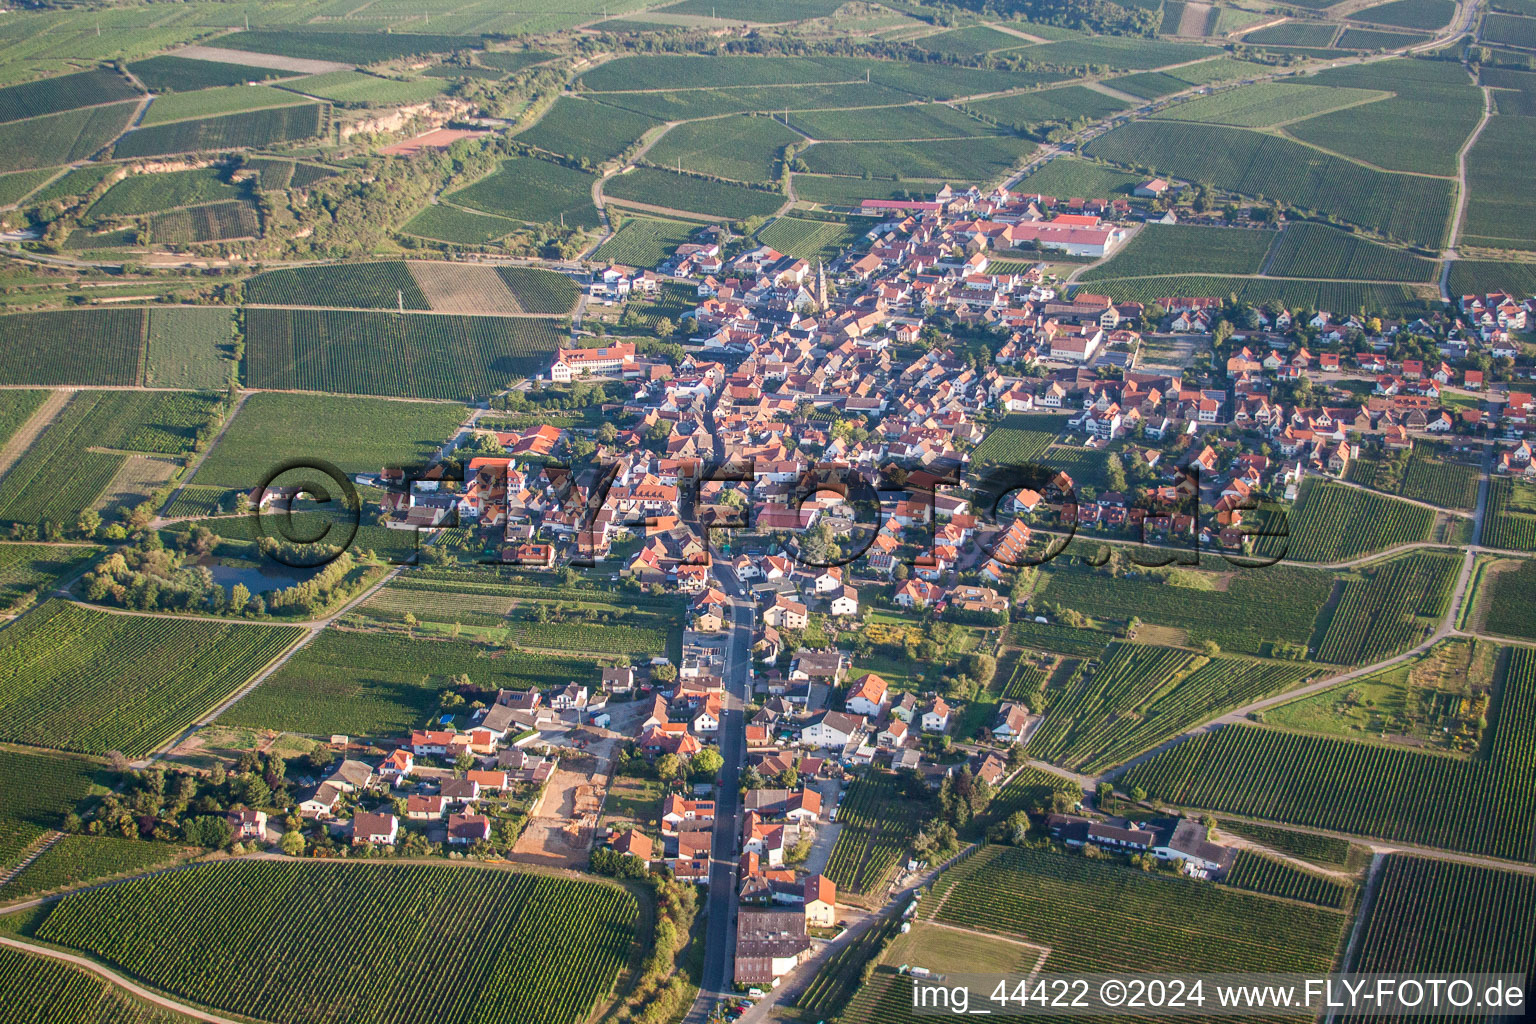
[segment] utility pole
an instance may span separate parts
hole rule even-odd
[[[397,288],[397,308],[399,313],[403,314],[403,290]]]

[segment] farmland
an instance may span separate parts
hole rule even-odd
[[[1461,241],[1470,244],[1509,249],[1534,249],[1536,244],[1514,227],[1528,218],[1536,205],[1525,180],[1508,162],[1520,149],[1536,118],[1501,115],[1490,119],[1467,155],[1467,181],[1469,198],[1462,227]]]
[[[1536,489],[1529,484],[1516,482],[1506,477],[1495,477],[1490,480],[1488,507],[1482,542],[1486,547],[1536,552]]]
[[[1049,806],[1051,794],[1058,790],[1069,790],[1074,785],[1057,775],[1027,765],[1020,769],[998,789],[987,809],[988,820],[998,821],[1005,820],[1015,812],[1039,806]]]
[[[1020,415],[1008,417],[990,429],[972,454],[973,463],[977,465],[995,465],[1013,467],[1043,459],[1049,446],[1061,432],[1065,425],[1064,417],[1045,415]]]
[[[1485,758],[1470,761],[1444,755],[1239,725],[1195,736],[1135,767],[1120,780],[1122,787],[1141,786],[1153,797],[1175,805],[1250,815],[1305,826],[1406,841],[1521,860],[1529,860],[1531,830],[1536,824],[1536,787],[1530,773],[1536,745],[1528,710],[1536,696],[1536,656],[1526,649],[1511,650],[1497,719]]]
[[[133,1000],[116,985],[87,971],[53,959],[23,953],[7,948],[0,951],[0,1006],[4,1007],[6,1024],[45,1024],[65,1020],[91,1021],[95,1024],[190,1024],[192,1019]]]
[[[506,236],[522,226],[517,222],[503,218],[475,213],[442,203],[429,205],[399,229],[405,234],[465,245],[479,245],[488,244]]]
[[[1264,28],[1245,34],[1244,39],[1256,44],[1295,45],[1321,47],[1328,46],[1339,30],[1335,25],[1294,21]]]
[[[1350,851],[1349,841],[1339,838],[1249,822],[1226,820],[1220,823],[1220,830],[1251,839],[1268,847],[1315,864],[1343,868],[1348,862]]]
[[[1087,148],[1089,155],[1138,166],[1154,166],[1165,173],[1200,180],[1247,195],[1260,194],[1307,209],[1319,210],[1406,241],[1437,246],[1445,232],[1450,211],[1450,182],[1422,176],[1391,175],[1331,156],[1278,137],[1213,125],[1148,121],[1130,123],[1094,140]]]
[[[944,923],[1021,936],[1052,949],[1045,968],[1054,971],[1109,970],[1326,970],[1336,957],[1349,919],[1343,914],[1181,879],[1154,876],[1114,862],[1098,862],[1046,851],[990,846],[940,876],[931,898],[923,900],[921,916]]]
[[[623,221],[613,235],[594,252],[596,258],[642,268],[652,268],[670,256],[677,246],[686,243],[697,228],[697,224],[647,217],[631,217]]]
[[[1360,571],[1357,577],[1347,579],[1318,649],[1317,657],[1323,661],[1348,664],[1374,662],[1407,649],[1423,639],[1445,615],[1461,560],[1445,553],[1410,554]]]
[[[199,118],[307,103],[305,98],[284,90],[264,85],[235,85],[188,92],[173,93],[154,99],[142,120],[141,125],[155,125],[189,119]]]
[[[232,357],[232,311],[220,308],[183,307],[154,307],[149,310],[145,380],[146,385],[162,387],[190,387],[216,389],[226,386],[235,367]]]
[[[1106,117],[1125,109],[1126,101],[1080,86],[1064,86],[1057,88],[974,102],[966,105],[966,109],[1019,132],[1035,132],[1041,125]]]
[[[883,773],[858,778],[848,786],[838,809],[840,830],[826,868],[826,874],[838,886],[838,891],[879,898],[882,884],[915,833],[917,818],[913,815],[911,799],[903,793],[901,782],[896,776]]]
[[[1348,471],[1348,479],[1393,494],[1447,508],[1472,510],[1476,503],[1479,475],[1475,465],[1454,459],[1445,446],[1420,438],[1410,451],[1387,452],[1383,457],[1361,457],[1352,461]]]
[[[938,104],[923,104],[912,106],[884,107],[847,110],[803,111],[792,114],[788,123],[797,131],[814,139],[846,141],[878,141],[936,139],[948,139],[996,134],[996,129],[949,106]],[[793,134],[785,141],[795,141]]]
[[[183,851],[165,844],[103,836],[67,835],[46,851],[17,877],[0,887],[0,903],[81,885],[96,880],[132,872],[150,870],[182,858]]]
[[[1013,137],[997,136],[962,140],[915,143],[818,143],[804,152],[803,158],[811,173],[859,176],[867,172],[874,177],[956,179],[987,181],[1001,176],[1021,162],[1035,147],[1029,141]]]
[[[1032,755],[1093,773],[1121,762],[1179,732],[1229,708],[1287,689],[1310,673],[1307,665],[1262,662],[1226,658],[1208,659],[1180,650],[1144,644],[1112,644],[1096,667],[1050,699],[1045,719],[1029,743]]]
[[[1436,515],[1432,510],[1355,488],[1346,487],[1330,482],[1309,481],[1304,487],[1298,507],[1290,517],[1288,539],[1265,539],[1260,550],[1266,552],[1272,543],[1286,549],[1285,558],[1307,562],[1330,562],[1346,560],[1401,544],[1428,539]]]
[[[738,88],[694,88],[671,91],[604,93],[599,98],[600,102],[663,120],[677,121],[735,113],[755,112],[782,115],[786,111],[911,104],[912,94],[861,81],[843,85],[799,85]]]
[[[4,545],[0,550],[0,612],[9,608],[22,597],[61,584],[65,578],[83,572],[89,559],[99,553],[99,549],[90,546],[62,547],[39,545]]]
[[[1483,32],[1483,38],[1490,42],[1507,44],[1525,48],[1536,48],[1536,19],[1497,13],[1490,13],[1486,19]]]
[[[1278,304],[1290,309],[1322,309],[1340,313],[1376,312],[1391,315],[1420,314],[1427,311],[1434,287],[1426,286],[1246,278],[1202,275],[1172,275],[1155,277],[1114,279],[1114,300],[1150,303],[1161,296],[1237,296],[1239,302],[1260,306]]]
[[[1450,0],[1391,0],[1389,2],[1365,8],[1351,15],[1352,19],[1370,23],[1428,30],[1440,28],[1449,22],[1454,12],[1454,3]]]
[[[150,213],[219,200],[243,198],[246,194],[243,189],[226,183],[217,168],[206,167],[159,174],[132,174],[117,182],[90,207],[87,215],[94,220]]]
[[[133,101],[98,107],[83,108],[0,125],[0,172],[4,172],[59,165],[90,158],[105,147],[126,128],[137,104]]]
[[[617,157],[631,146],[647,131],[660,123],[648,116],[583,99],[566,96],[560,98],[536,124],[518,135],[518,141],[554,154],[567,156],[575,160],[599,164]]]
[[[273,270],[257,275],[246,284],[246,300],[256,305],[332,306],[371,309],[396,309],[398,305],[410,310],[427,310],[431,307],[402,261],[367,262]]]
[[[193,482],[201,486],[241,489],[255,488],[269,471],[295,458],[325,459],[346,473],[377,472],[385,465],[421,464],[455,434],[466,413],[462,406],[448,403],[407,403],[365,398],[275,394],[253,394],[243,405],[223,436],[199,468]]]
[[[119,158],[133,158],[223,149],[258,148],[313,137],[322,130],[325,111],[321,104],[307,103],[299,105],[281,107],[139,128],[123,136],[114,147],[114,155]]]
[[[179,57],[158,56],[131,63],[128,69],[148,88],[157,93],[169,91],[184,92],[223,86],[235,86],[247,82],[282,77],[285,73],[276,69]]]
[[[770,192],[650,167],[640,167],[605,181],[604,197],[698,214],[736,220],[772,214],[784,203],[785,197],[775,192]]]
[[[1480,585],[1488,587],[1487,612],[1483,627],[1487,632],[1497,635],[1536,640],[1536,623],[1530,613],[1536,598],[1536,560],[1524,559],[1516,565],[1504,566],[1501,571],[1494,573],[1485,570]]]
[[[800,139],[797,134],[771,118],[759,116],[736,116],[721,119],[677,125],[667,131],[647,153],[646,158],[657,165],[689,172],[745,182],[770,182],[777,177],[779,158],[785,146]]]
[[[344,732],[350,735],[391,736],[422,726],[452,675],[468,674],[476,685],[487,689],[545,687],[591,678],[595,673],[591,661],[552,655],[531,655],[465,641],[417,639],[396,633],[360,632],[332,628],[298,651],[281,669],[222,716],[220,723],[319,735]]]
[[[100,754],[116,749],[131,757],[143,756],[208,710],[300,636],[298,628],[184,621],[89,611],[64,601],[52,601],[1,633],[0,708],[4,713],[0,736],[9,741]]]
[[[157,214],[150,218],[149,237],[155,244],[185,244],[257,237],[260,233],[260,222],[254,205],[244,200],[215,203]]]
[[[1038,623],[1031,621],[1021,621],[1011,624],[1007,633],[1009,642],[1034,649],[1059,653],[1075,657],[1097,657],[1113,637],[1108,633],[1102,633],[1060,625]]]
[[[1372,972],[1440,971],[1528,973],[1536,966],[1536,925],[1526,909],[1536,903],[1536,878],[1486,867],[1419,858],[1406,854],[1391,854],[1384,861],[1378,889],[1364,925],[1357,962],[1349,969]]]
[[[829,176],[794,173],[793,178],[796,196],[802,201],[842,207],[856,207],[865,198],[920,198],[941,188],[944,183],[940,181],[883,181],[850,176]]]
[[[1130,195],[1136,185],[1143,180],[1141,176],[1124,172],[1101,164],[1069,157],[1056,157],[1022,180],[1021,186],[1033,192],[1060,197],[1105,198]]]
[[[1277,276],[1385,281],[1429,282],[1437,279],[1439,270],[1435,261],[1399,249],[1386,246],[1337,229],[1308,222],[1288,224],[1281,235],[1269,272]]]
[[[136,98],[139,94],[128,79],[110,69],[98,68],[90,71],[39,80],[0,89],[0,122],[7,122],[56,113],[67,110]]]
[[[639,913],[633,897],[612,884],[455,866],[235,862],[201,865],[64,898],[36,931],[45,941],[87,951],[162,990],[220,1010],[308,1023],[337,1019],[398,1024],[422,1021],[576,1024],[607,996],[630,955]],[[187,923],[216,921],[218,928],[203,929]]]
[[[222,47],[294,58],[368,64],[403,56],[434,53],[445,53],[468,48],[479,48],[481,38],[468,36],[394,33],[296,30],[254,30],[220,37],[218,44]]]
[[[758,232],[757,239],[781,252],[806,260],[828,263],[861,240],[865,232],[862,226],[838,221],[822,221],[787,216],[776,219]]]
[[[251,387],[458,400],[499,391],[517,378],[539,372],[550,360],[559,341],[550,321],[517,318],[286,309],[250,308],[246,314],[247,347],[245,369]]]
[[[535,223],[551,223],[562,222],[571,227],[595,227],[598,223],[597,212],[591,202],[591,189],[596,177],[587,172],[531,157],[515,157],[502,163],[497,171],[472,185],[449,194],[447,200],[491,215]]]
[[[66,813],[92,789],[100,766],[83,759],[52,753],[20,753],[0,749],[0,867],[8,867],[21,858],[25,849],[48,831],[61,827]]]
[[[1332,88],[1284,82],[1261,82],[1178,103],[1153,115],[1154,119],[1228,125],[1238,127],[1259,128],[1296,120],[1386,97],[1386,93],[1366,89]]]
[[[1355,886],[1326,876],[1307,872],[1275,858],[1240,849],[1233,865],[1222,883],[1232,887],[1315,904],[1336,909],[1347,909],[1353,897]]]
[[[1249,274],[1258,272],[1276,235],[1270,231],[1233,228],[1210,228],[1196,226],[1147,224],[1116,255],[1106,262],[1089,268],[1077,278],[1083,281],[1180,273]]]
[[[349,106],[379,106],[425,102],[443,93],[448,84],[439,79],[427,78],[403,80],[354,71],[338,71],[308,77],[292,83],[285,84],[282,88]]]

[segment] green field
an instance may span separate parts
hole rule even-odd
[[[193,1018],[158,1009],[132,999],[117,986],[101,977],[57,960],[22,953],[10,948],[0,949],[0,1000],[6,1024],[52,1024],[57,1021],[89,1021],[93,1024],[192,1024]]]
[[[55,166],[88,159],[104,148],[126,128],[137,106],[137,102],[125,102],[106,106],[83,108],[0,125],[0,173],[34,168]]]
[[[390,78],[356,71],[338,71],[306,77],[283,86],[293,92],[328,100],[348,106],[372,106],[405,105],[426,102],[446,91],[449,83],[436,78],[406,79]]]
[[[153,57],[128,64],[129,70],[155,94],[169,91],[184,92],[207,88],[238,85],[248,82],[283,77],[289,73],[269,68],[168,56]]]
[[[406,403],[377,399],[268,393],[251,395],[197,471],[194,482],[201,486],[240,489],[255,488],[270,470],[293,459],[324,459],[338,466],[345,473],[376,473],[385,465],[421,464],[455,434],[466,413],[463,407],[449,403]]]
[[[86,211],[91,219],[132,216],[222,200],[243,198],[248,194],[245,188],[227,184],[219,168],[206,167],[189,170],[147,174],[133,174],[117,182]]]
[[[1526,551],[1536,551],[1536,490],[1528,483],[1518,483],[1506,477],[1493,477],[1491,481],[1482,544],[1490,548]]]
[[[323,736],[338,732],[379,737],[395,736],[423,726],[452,676],[467,673],[476,685],[485,689],[547,687],[597,678],[594,662],[574,657],[523,654],[513,650],[492,648],[468,641],[415,639],[402,635],[330,629],[303,648],[275,674],[221,717],[221,723]]]
[[[1275,276],[1383,281],[1430,282],[1438,279],[1439,267],[1436,261],[1371,241],[1334,228],[1308,222],[1297,222],[1286,225],[1268,271]]]
[[[1238,302],[1258,306],[1281,306],[1294,310],[1327,310],[1337,314],[1379,313],[1390,316],[1406,316],[1422,314],[1431,308],[1431,295],[1438,294],[1432,286],[1386,285],[1351,282],[1314,281],[1190,275],[1116,279],[1113,286],[1115,300],[1149,303],[1161,297],[1215,297],[1222,300],[1235,295]]]
[[[62,584],[85,570],[90,559],[100,553],[100,549],[91,546],[63,547],[48,545],[7,544],[0,547],[0,610],[7,610],[22,596],[38,593]]]
[[[287,30],[252,30],[219,37],[219,47],[305,59],[326,60],[346,63],[369,64],[398,57],[480,48],[482,40],[479,36],[469,36],[317,30],[307,26],[301,29]]]
[[[768,113],[782,117],[786,111],[833,109],[867,106],[891,106],[911,103],[914,97],[910,94],[874,84],[861,82],[843,85],[811,85],[715,88],[663,89],[658,91],[602,93],[599,102],[665,121],[683,121],[735,113]]]
[[[1529,612],[1536,598],[1536,560],[1527,559],[1491,575],[1485,571],[1483,584],[1489,589],[1486,599],[1487,612],[1483,628],[1488,632],[1497,635],[1536,640],[1536,622]]]
[[[0,903],[32,897],[39,894],[77,887],[92,881],[124,874],[152,870],[182,858],[185,854],[182,849],[165,844],[105,836],[65,835],[15,878],[0,887]]]
[[[1462,559],[1443,553],[1417,553],[1398,558],[1360,571],[1358,576],[1346,578],[1339,601],[1333,611],[1316,653],[1320,661],[1348,664],[1373,663],[1400,652],[1423,640],[1446,612]]]
[[[659,122],[647,116],[583,99],[565,96],[559,99],[537,123],[517,136],[519,141],[551,153],[597,164],[616,158]]]
[[[130,757],[142,757],[193,723],[301,635],[298,628],[188,621],[162,617],[121,615],[89,611],[63,601],[52,601],[0,633],[0,708],[4,713],[0,737],[9,741],[97,754],[117,750]]]
[[[1122,788],[1140,786],[1156,799],[1180,806],[1254,816],[1303,826],[1399,840],[1526,861],[1531,857],[1531,833],[1536,824],[1536,786],[1531,773],[1536,746],[1531,710],[1536,697],[1536,654],[1525,648],[1510,650],[1495,726],[1482,754],[1470,760],[1405,748],[1285,732],[1247,725],[1234,725],[1194,736],[1132,769],[1117,782]]]
[[[1303,208],[1321,211],[1406,241],[1437,246],[1446,230],[1450,209],[1451,182],[1423,176],[1385,174],[1275,136],[1219,126],[1157,121],[1131,122],[1093,141],[1087,148],[1089,155],[1142,166],[1249,195],[1261,195]]]
[[[1000,177],[1024,160],[1035,148],[1032,142],[1014,137],[999,136],[949,141],[912,143],[823,143],[810,147],[802,157],[812,173],[860,176],[869,175],[878,178],[921,178],[989,181]]]
[[[246,200],[234,200],[214,203],[156,214],[150,217],[148,236],[154,244],[188,244],[257,237],[262,232],[256,206]]]
[[[648,167],[640,167],[605,181],[604,194],[609,199],[634,202],[708,216],[716,216],[729,220],[739,220],[772,214],[784,203],[785,197],[781,194]]]
[[[1128,196],[1144,178],[1099,164],[1070,157],[1057,157],[1022,179],[1018,186],[1018,191],[1063,198],[1106,198]]]
[[[532,222],[564,223],[567,227],[596,227],[599,221],[591,200],[591,191],[595,178],[591,174],[548,161],[527,157],[517,157],[503,162],[496,172],[476,183],[447,196],[448,201],[498,216]]]
[[[669,257],[679,245],[685,244],[699,227],[693,223],[643,217],[631,217],[622,221],[613,235],[592,253],[596,259],[642,268],[652,268]]]
[[[0,122],[16,121],[78,108],[138,98],[139,92],[126,77],[109,68],[98,68],[74,74],[43,79],[0,89]]]
[[[1536,19],[1497,13],[1491,13],[1485,18],[1482,38],[1492,43],[1501,43],[1528,49],[1536,48]]]
[[[1536,191],[1532,190],[1530,180],[1507,162],[1518,153],[1536,124],[1536,118],[1501,115],[1491,117],[1467,155],[1467,182],[1469,198],[1463,220],[1460,242],[1494,248],[1536,250],[1536,242],[1516,226],[1527,221],[1536,209]]]
[[[892,182],[888,180],[864,179],[852,176],[824,176],[795,173],[793,179],[796,196],[801,201],[837,206],[857,207],[865,199],[895,199],[904,198],[929,199],[945,183],[937,180]],[[953,187],[960,188],[964,183],[955,182]]]
[[[1126,101],[1080,86],[1064,86],[1056,88],[967,103],[965,108],[1018,132],[1038,132],[1043,125],[1075,122],[1107,117],[1128,107]]]
[[[475,213],[440,203],[428,206],[399,229],[405,234],[463,245],[483,245],[491,243],[522,227],[518,222],[499,217]]]
[[[0,749],[0,868],[9,867],[22,858],[27,847],[47,832],[62,827],[66,813],[85,797],[95,783],[102,766],[80,758],[44,752],[21,753]]]
[[[1234,228],[1214,228],[1197,226],[1147,224],[1109,260],[1087,269],[1077,279],[1081,281],[1161,275],[1173,273],[1251,274],[1260,270],[1267,252],[1277,237],[1274,231]]]
[[[237,862],[200,865],[67,897],[54,907],[35,933],[44,941],[86,951],[164,992],[224,1011],[276,1017],[302,1024],[339,1019],[394,1024],[435,1021],[445,1024],[577,1024],[608,994],[629,957],[639,924],[636,900],[616,884],[460,866]]]
[[[1258,128],[1296,120],[1349,106],[1386,98],[1386,93],[1367,89],[1329,88],[1285,82],[1259,82],[1176,104],[1152,115],[1154,119],[1194,122]]]
[[[256,388],[458,400],[497,393],[518,378],[537,373],[548,365],[560,340],[550,320],[499,316],[472,317],[442,314],[407,314],[332,310],[251,308],[246,311],[247,348],[243,376],[249,385]]]
[[[255,276],[246,283],[245,297],[249,303],[260,305],[328,306],[373,309],[392,309],[427,310],[431,307],[403,261],[380,261],[363,263],[348,263],[273,270]]]
[[[217,389],[226,386],[235,367],[232,355],[232,310],[218,307],[154,307],[149,310],[148,340],[145,381],[149,386]]]
[[[1140,97],[1152,98],[1182,91],[1196,85],[1202,85],[1268,72],[1268,66],[1229,57],[1219,57],[1167,71],[1141,73],[1118,77],[1112,80],[1112,88]]]
[[[940,104],[841,110],[801,111],[790,115],[790,125],[803,134],[819,140],[872,141],[946,139],[975,137],[997,133],[997,129],[952,107]]]
[[[1308,562],[1329,562],[1345,560],[1410,542],[1427,540],[1434,522],[1435,512],[1367,491],[1314,480],[1305,484],[1297,506],[1288,519],[1289,538],[1267,538],[1260,544],[1260,551],[1271,551],[1270,545],[1283,546],[1289,559]]]
[[[786,215],[776,219],[757,233],[758,241],[786,254],[810,261],[828,263],[861,240],[867,229],[861,225],[842,222],[809,220]]]
[[[171,93],[157,98],[149,105],[140,125],[154,125],[184,120],[302,104],[309,101],[291,92],[265,85],[246,85],[242,84],[185,92]]]
[[[1388,2],[1355,11],[1350,17],[1355,20],[1369,23],[1427,30],[1437,29],[1449,23],[1455,9],[1454,0],[1392,0]]]
[[[766,183],[776,180],[780,157],[785,146],[800,139],[797,134],[769,117],[757,116],[734,116],[725,118],[674,126],[647,151],[646,159],[658,165],[694,173],[746,182]]]
[[[0,205],[9,205],[17,202],[55,174],[53,169],[36,170],[0,175]]]
[[[1052,43],[1030,48],[1027,52],[1031,59],[1060,65],[1089,64],[1128,70],[1144,70],[1197,60],[1202,57],[1219,55],[1219,51],[1209,46],[1149,39],[1137,37],[1103,35]]]
[[[172,123],[135,129],[122,137],[113,149],[117,158],[135,158],[213,150],[264,147],[313,137],[322,130],[326,112],[322,104],[306,103],[300,105],[280,107]]]
[[[0,335],[8,343],[0,349],[0,384],[132,386],[138,382],[138,368],[143,346],[144,315],[142,309],[122,308],[15,314],[0,317]]]
[[[1246,43],[1323,47],[1330,44],[1338,29],[1335,25],[1315,22],[1291,21],[1283,24],[1260,29],[1244,34],[1243,39]]]
[[[118,169],[112,165],[90,164],[68,171],[32,196],[33,203],[41,203],[85,195],[106,179],[107,176]]]
[[[1424,35],[1414,35],[1393,31],[1383,31],[1354,28],[1347,28],[1334,45],[1340,49],[1375,50],[1394,50],[1428,41],[1429,37]]]

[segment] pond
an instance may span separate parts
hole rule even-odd
[[[251,594],[260,594],[286,588],[313,577],[315,570],[288,567],[272,561],[264,561],[256,566],[248,563],[226,564],[216,559],[208,558],[197,563],[210,570],[216,583],[227,589],[242,583]]]

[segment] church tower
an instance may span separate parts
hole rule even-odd
[[[820,260],[818,261],[817,272],[816,290],[815,297],[818,307],[824,310],[827,306],[827,300],[826,277],[824,267]]]

